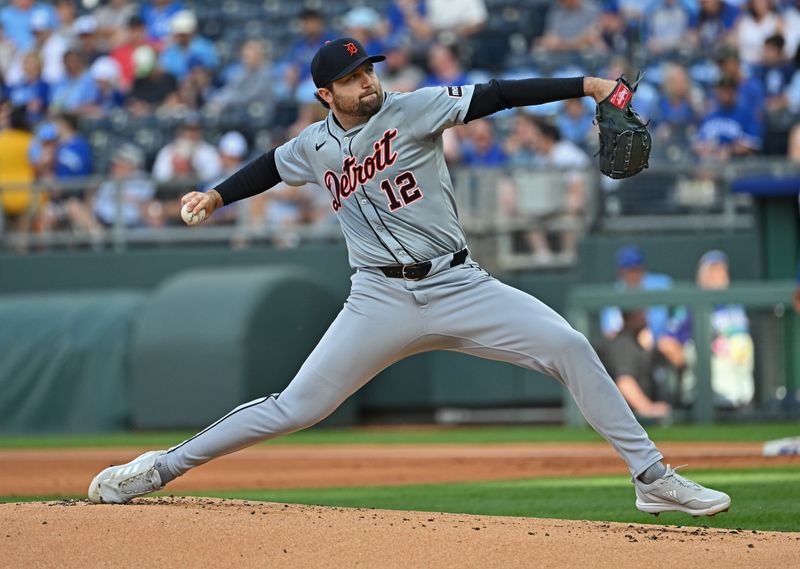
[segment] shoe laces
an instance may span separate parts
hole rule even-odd
[[[150,492],[158,488],[159,484],[156,478],[157,473],[155,469],[151,468],[144,472],[135,475],[122,481],[119,486],[122,492],[135,495]]]
[[[689,465],[686,464],[673,468],[668,464],[666,467],[666,471],[662,478],[666,479],[671,478],[680,485],[698,492],[704,489],[702,486],[684,477],[676,472],[676,471]]]

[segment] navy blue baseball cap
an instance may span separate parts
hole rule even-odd
[[[364,47],[357,39],[345,37],[327,42],[318,50],[311,62],[311,72],[313,81],[317,88],[322,88],[352,72],[365,62],[378,62],[386,59],[384,55],[368,55]]]

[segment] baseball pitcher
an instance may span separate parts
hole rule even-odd
[[[181,201],[197,220],[207,219],[220,207],[263,192],[282,181],[290,185],[315,184],[326,192],[344,233],[353,270],[351,293],[341,311],[285,391],[243,404],[191,438],[170,449],[148,452],[127,464],[104,469],[91,483],[88,494],[93,503],[122,503],[164,487],[171,480],[208,461],[259,442],[304,429],[323,419],[383,369],[410,355],[442,348],[506,362],[552,375],[567,387],[590,424],[616,449],[631,471],[638,509],[647,512],[679,511],[694,515],[713,515],[729,508],[730,498],[724,493],[702,487],[662,464],[662,455],[644,432],[586,339],[554,311],[535,298],[495,280],[471,258],[455,207],[454,191],[442,151],[443,130],[509,108],[589,96],[599,103],[598,117],[610,116],[603,108],[613,106],[616,120],[606,120],[604,170],[615,177],[625,177],[646,167],[650,139],[629,106],[635,88],[625,82],[586,77],[559,79],[493,80],[484,84],[425,88],[409,93],[384,92],[373,66],[385,57],[367,54],[357,39],[341,38],[322,45],[310,63],[319,102],[331,110],[326,119],[309,126],[295,138],[267,152],[207,193],[190,192]]]

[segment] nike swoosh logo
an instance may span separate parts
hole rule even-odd
[[[326,144],[327,141],[328,140],[324,141],[320,144],[316,145],[315,143],[315,150],[317,151],[321,150],[319,149]]]

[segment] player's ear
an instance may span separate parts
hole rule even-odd
[[[333,101],[333,96],[332,92],[329,88],[324,87],[317,89],[317,93],[320,99],[329,104]]]

